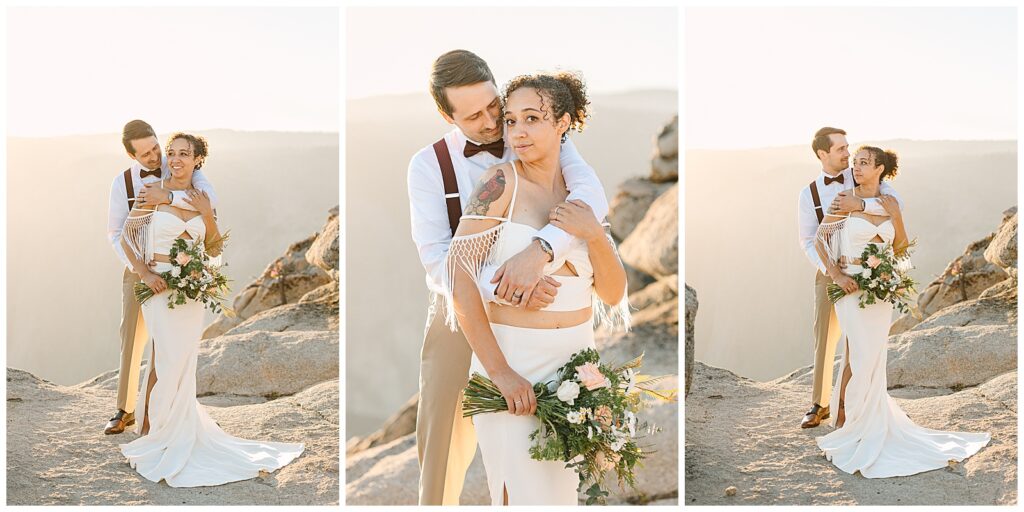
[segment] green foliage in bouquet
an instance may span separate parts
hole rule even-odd
[[[892,303],[897,310],[902,313],[911,312],[918,315],[911,296],[915,293],[916,282],[908,273],[911,268],[909,257],[909,248],[917,244],[915,240],[895,250],[890,244],[868,244],[862,253],[860,266],[853,269],[857,270],[850,277],[857,283],[859,290],[863,292],[859,299],[859,307],[864,308],[880,301]],[[847,294],[838,284],[832,283],[827,288],[828,297],[833,304]]]
[[[533,389],[537,399],[537,416],[542,425],[529,436],[534,443],[529,450],[533,460],[564,461],[578,473],[580,484],[578,490],[587,496],[586,504],[604,503],[608,493],[603,487],[606,473],[613,471],[620,487],[635,487],[635,472],[637,464],[653,452],[637,444],[643,432],[653,433],[659,430],[640,421],[636,414],[647,406],[646,396],[667,401],[675,400],[677,390],[655,390],[649,386],[668,376],[654,377],[636,374],[642,363],[642,355],[618,367],[602,362],[596,349],[587,349],[576,353],[560,368],[552,381],[534,384]],[[464,416],[509,411],[507,403],[492,381],[475,372],[465,391],[463,406]]]
[[[169,255],[172,269],[159,274],[167,283],[169,295],[167,303],[168,308],[172,309],[176,306],[185,304],[186,300],[193,300],[203,303],[205,307],[216,313],[222,312],[231,317],[235,313],[229,308],[223,305],[229,290],[228,284],[229,280],[220,270],[220,266],[210,264],[211,254],[220,255],[228,236],[226,232],[224,235],[206,244],[201,240],[192,243],[184,239],[176,239],[170,249]],[[154,296],[153,291],[144,283],[136,283],[134,291],[137,299],[141,305]]]

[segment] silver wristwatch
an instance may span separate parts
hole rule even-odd
[[[553,250],[551,246],[547,241],[540,237],[533,237],[533,240],[539,241],[540,248],[549,256],[548,263],[552,262],[554,258]]]

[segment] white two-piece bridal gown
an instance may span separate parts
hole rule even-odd
[[[990,441],[990,434],[984,433],[947,432],[920,427],[913,423],[887,391],[887,344],[894,306],[888,302],[879,301],[861,308],[859,302],[862,290],[842,297],[834,306],[842,331],[848,340],[848,347],[844,347],[830,403],[838,404],[843,370],[848,360],[853,374],[847,385],[844,399],[846,420],[842,427],[816,439],[817,444],[837,467],[850,474],[859,471],[865,478],[880,478],[910,475],[947,466],[950,460],[960,461],[976,453]],[[878,225],[862,217],[849,217],[835,223],[823,224],[818,236],[831,228],[841,227],[835,234],[838,253],[849,258],[859,258],[870,241],[878,236],[886,243],[893,243],[895,229],[890,219]],[[851,275],[860,265],[851,265],[843,271]],[[831,423],[834,427],[837,415],[833,414]],[[831,253],[830,259],[837,261]]]
[[[287,464],[303,452],[303,444],[251,441],[228,435],[211,419],[196,398],[196,372],[199,344],[203,327],[204,305],[191,299],[171,310],[167,306],[169,291],[165,290],[146,301],[141,308],[151,340],[150,357],[135,411],[144,414],[148,405],[149,433],[119,447],[132,467],[150,481],[164,480],[172,487],[212,486],[257,477],[260,470],[273,471]],[[142,261],[150,261],[153,254],[168,254],[175,239],[187,233],[192,240],[203,240],[206,231],[201,215],[186,221],[171,212],[157,211],[142,217],[129,217],[125,230],[126,242]],[[153,370],[157,379],[147,401],[146,385]],[[160,273],[171,269],[171,264],[158,262],[153,271]],[[143,420],[137,421],[136,433],[141,433]]]
[[[541,425],[536,416],[517,416],[507,412],[475,415],[473,421],[486,473],[491,505],[502,505],[506,488],[509,505],[578,505],[578,474],[561,461],[538,461],[530,458],[529,449],[533,443],[528,436]],[[546,382],[554,378],[558,369],[575,353],[595,346],[593,316],[587,321],[571,327],[545,329],[521,327],[490,323],[490,327],[510,367],[531,383]],[[513,170],[514,186],[507,217],[464,215],[463,219],[491,219],[501,221],[499,225],[478,234],[457,237],[453,240],[448,262],[450,275],[454,274],[454,264],[462,265],[479,279],[489,279],[494,269],[529,245],[540,229],[513,221],[519,177]],[[544,272],[561,283],[554,301],[542,311],[575,311],[590,307],[603,322],[628,326],[628,307],[625,299],[615,307],[604,306],[593,294],[593,268],[584,242],[575,239],[567,254],[545,265]],[[488,374],[475,353],[471,359],[470,373]],[[578,274],[574,276],[551,275],[568,261]],[[447,312],[450,325],[454,325],[454,313],[449,295]]]

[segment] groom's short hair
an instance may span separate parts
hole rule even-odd
[[[831,127],[823,127],[816,132],[812,143],[812,150],[816,158],[818,150],[824,150],[826,153],[830,151],[832,144],[830,136],[832,134],[840,134],[845,136],[846,132],[842,129]]]
[[[485,61],[475,54],[469,51],[460,49],[450,51],[437,58],[433,63],[430,78],[430,90],[437,107],[448,116],[452,116],[453,110],[445,92],[445,87],[457,87],[489,81],[495,83],[492,73]]]
[[[143,120],[132,120],[125,125],[122,132],[122,141],[125,148],[131,155],[135,156],[135,150],[130,141],[157,135],[151,126]]]

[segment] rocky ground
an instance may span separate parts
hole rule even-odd
[[[1017,504],[1017,317],[1016,208],[1009,209],[997,231],[972,245],[934,282],[924,289],[919,299],[924,319],[901,318],[894,326],[888,351],[888,390],[915,423],[929,428],[992,433],[992,443],[962,463],[951,463],[949,467],[907,477],[871,479],[842,472],[825,459],[813,440],[832,428],[799,429],[813,372],[808,366],[772,382],[754,382],[721,369],[694,362],[686,408],[686,504],[699,505],[1002,505]]]
[[[644,374],[678,374],[679,310],[678,287],[678,177],[677,173],[678,119],[673,119],[655,138],[650,175],[629,180],[620,186],[611,203],[609,219],[629,276],[630,303],[633,309],[633,330],[627,333],[597,332],[598,349],[606,360],[623,362],[645,352]],[[417,400],[415,395],[377,431],[365,437],[349,439],[346,448],[346,504],[351,505],[412,505],[417,503],[418,466],[414,432]],[[646,418],[663,430],[648,439],[656,448],[638,474],[638,489],[613,490],[611,504],[678,505],[678,402],[656,404],[648,413]],[[467,474],[461,501],[463,505],[488,505],[486,476],[478,453]],[[678,388],[678,378],[672,378],[658,385],[667,389]]]
[[[240,321],[222,317],[209,328],[200,348],[197,384],[201,402],[226,432],[243,438],[305,443],[305,452],[285,468],[250,480],[211,487],[175,489],[163,483],[150,483],[131,469],[117,447],[136,438],[134,433],[106,436],[102,431],[116,399],[117,371],[112,371],[75,386],[58,386],[24,371],[7,368],[7,496],[9,505],[330,505],[339,503],[338,272],[338,208],[333,209],[321,233],[292,246],[235,300],[234,307],[244,313]]]

